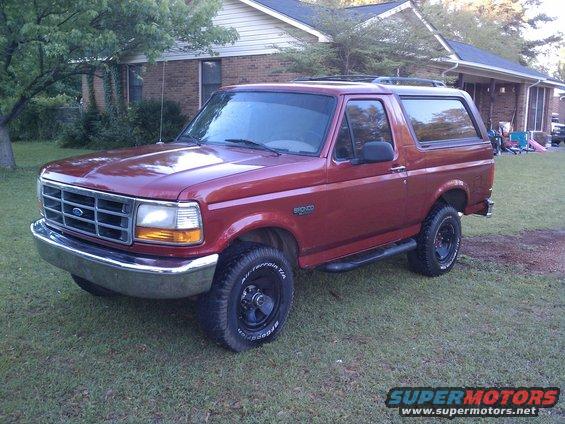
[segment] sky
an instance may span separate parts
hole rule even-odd
[[[557,19],[553,22],[543,24],[536,30],[532,30],[526,34],[526,37],[531,38],[544,38],[557,33],[560,31],[565,32],[565,0],[543,0],[542,4],[529,12],[533,15],[544,13]],[[537,61],[539,65],[545,68],[552,74],[557,68],[560,54],[559,49],[545,49],[540,56]]]

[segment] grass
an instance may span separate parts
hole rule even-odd
[[[495,203],[495,213],[492,218],[486,220],[478,216],[472,216],[465,219],[464,224],[465,234],[472,236],[488,234],[508,234],[517,233],[525,229],[535,229],[565,227],[564,213],[565,209],[565,187],[563,180],[565,153],[562,148],[559,153],[545,154],[524,154],[516,156],[506,155],[497,158],[495,174],[495,185],[493,189],[493,199]]]
[[[126,422],[258,422],[335,421],[376,422],[400,421],[397,411],[384,408],[384,399],[390,387],[407,385],[428,386],[561,386],[563,382],[563,281],[555,276],[529,275],[509,268],[464,257],[449,275],[429,280],[408,272],[403,256],[339,276],[303,271],[297,276],[295,305],[285,332],[277,342],[237,356],[207,342],[194,320],[194,305],[188,301],[151,301],[127,298],[97,299],[79,290],[66,274],[40,261],[34,249],[27,225],[36,217],[35,178],[39,163],[79,152],[30,143],[15,145],[19,170],[0,175],[0,329],[0,422]],[[490,220],[465,217],[466,234],[513,233],[526,228],[563,227],[563,153],[499,158],[495,189],[496,217]],[[564,411],[559,407],[544,412],[538,422],[562,422]]]

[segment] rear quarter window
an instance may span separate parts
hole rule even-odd
[[[461,99],[455,98],[445,98],[424,97],[420,98],[401,98],[406,112],[410,120],[417,139],[420,143],[437,143],[453,141],[471,140],[476,141],[481,138],[480,134],[467,108]]]

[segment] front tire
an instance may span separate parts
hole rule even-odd
[[[111,297],[118,296],[118,293],[98,285],[88,281],[82,278],[75,275],[70,275],[74,281],[80,288],[89,293],[95,296],[100,297]]]
[[[412,271],[426,276],[435,277],[449,272],[455,264],[460,248],[462,235],[461,224],[458,212],[452,206],[441,204],[436,206],[428,216],[424,222],[420,233],[417,238],[417,247],[415,250],[408,252],[408,259],[409,265]]]
[[[288,260],[281,251],[265,246],[253,243],[243,242],[228,249],[220,258],[211,290],[198,299],[198,318],[203,331],[221,345],[233,351],[240,352],[273,341],[280,333],[288,317],[293,299],[293,281],[292,268]]]

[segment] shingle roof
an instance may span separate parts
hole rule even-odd
[[[489,52],[468,44],[452,40],[445,40],[462,61],[466,61],[493,67],[501,68],[513,72],[525,74],[534,78],[540,78],[547,79],[551,77],[543,73],[527,67]]]
[[[369,18],[380,15],[402,4],[407,2],[409,0],[400,0],[396,1],[391,1],[383,3],[369,5],[349,7],[345,9],[353,15],[360,16],[364,16],[367,18]]]
[[[318,11],[316,6],[297,0],[253,0],[260,4],[273,10],[314,28],[316,28],[317,14]],[[370,17],[379,15],[402,4],[409,0],[398,0],[379,4],[351,7],[346,8],[347,12],[353,15]]]
[[[533,78],[550,79],[556,82],[558,81],[545,74],[471,45],[453,40],[445,40],[456,54],[460,60],[503,69],[511,73],[518,73],[527,75]],[[257,3],[309,26],[316,29],[319,7],[297,0],[252,0]],[[369,18],[380,15],[407,2],[409,0],[397,0],[378,4],[348,7],[343,10],[352,16],[369,19]]]

